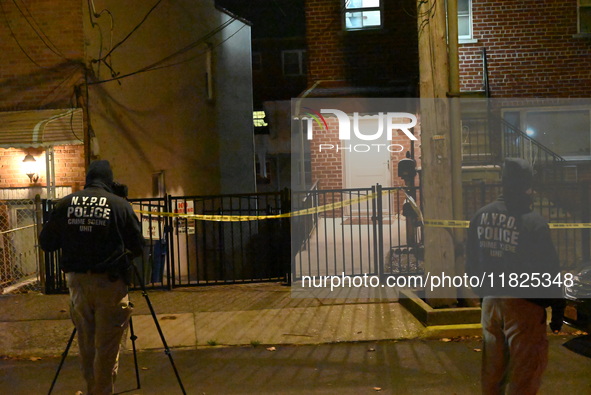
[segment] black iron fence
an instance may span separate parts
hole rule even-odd
[[[190,196],[129,200],[139,217],[145,242],[143,256],[136,258],[134,262],[147,288],[168,288],[188,286],[263,281],[289,281],[292,273],[301,274],[305,267],[308,272],[320,272],[329,268],[342,270],[348,274],[379,273],[415,273],[421,270],[419,261],[421,248],[420,228],[413,210],[405,205],[416,193],[416,189],[382,188],[378,185],[374,188],[339,190],[288,192],[215,196]],[[65,278],[59,267],[59,253],[45,253],[46,293],[66,292]],[[45,221],[54,204],[47,200],[44,204]],[[287,213],[308,209],[305,214],[292,216]],[[140,287],[134,282],[131,287]]]
[[[170,282],[172,286],[182,286],[275,280],[285,280],[290,270],[289,218],[266,218],[290,211],[289,192],[269,193],[197,197],[170,197],[170,210],[175,213],[226,216],[224,220],[199,220],[174,217],[171,222]]]
[[[400,275],[422,273],[422,247],[421,228],[414,196],[417,192],[416,188],[386,188],[376,185],[375,187],[337,190],[314,190],[302,192],[294,192],[292,202],[296,213],[302,209],[309,214],[292,216],[292,237],[294,256],[292,272],[296,280],[304,276],[344,275],[348,276],[396,274]]]
[[[171,197],[156,199],[134,199],[130,202],[138,214],[146,243],[143,256],[136,259],[135,263],[148,288],[167,288],[202,285],[268,281],[286,281],[306,275],[409,275],[423,273],[423,249],[419,189],[402,187],[386,188],[377,185],[371,188],[299,191],[242,195]],[[570,223],[590,222],[590,184],[555,184],[536,187],[535,209],[551,222]],[[590,229],[552,229],[552,235],[564,269],[573,269],[590,260]],[[494,200],[500,193],[500,184],[464,184],[464,218],[469,219],[477,209]],[[59,253],[46,254],[44,256],[46,279],[45,288],[47,293],[66,292],[64,275],[59,271]],[[52,207],[52,202],[44,202],[44,220]]]
[[[168,288],[199,285],[278,280],[286,280],[290,271],[289,217],[270,219],[265,217],[290,212],[289,192],[284,191],[276,193],[214,196],[193,196],[140,199],[131,199],[130,202],[139,217],[145,242],[143,255],[133,260],[147,288]],[[67,292],[64,276],[59,269],[59,253],[45,253],[48,278],[45,289],[47,293]],[[226,216],[224,220],[215,219],[209,220],[196,219],[190,215]],[[45,202],[45,221],[52,206],[52,202]],[[139,281],[133,281],[132,288],[139,288]]]

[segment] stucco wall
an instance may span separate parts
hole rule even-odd
[[[112,161],[116,179],[128,184],[131,197],[152,196],[152,174],[164,171],[167,193],[175,195],[215,194],[225,192],[253,192],[255,183],[253,166],[251,73],[250,66],[250,27],[215,9],[213,0],[196,1],[161,2],[135,32],[104,60],[123,78],[108,82],[102,82],[113,78],[105,63],[97,62],[91,63],[95,74],[89,87],[89,103],[90,125],[97,139],[99,148],[98,157]],[[108,0],[95,2],[97,10],[108,9],[115,21],[111,42],[118,43],[138,25],[153,5],[139,0],[127,1]],[[104,13],[92,26],[88,16],[84,17],[88,61],[104,56],[111,44],[110,20]],[[208,47],[211,51],[213,78],[213,99],[207,99],[206,75]],[[147,66],[156,64],[158,69],[142,72]]]

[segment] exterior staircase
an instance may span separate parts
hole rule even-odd
[[[576,182],[576,167],[568,166],[564,158],[554,152],[499,116],[489,111],[482,111],[482,103],[473,107],[468,106],[462,116],[462,162],[466,180],[482,179],[487,180],[500,180],[500,166],[506,157],[516,157],[528,160],[534,169],[535,173],[535,181],[539,183],[558,182],[567,180]],[[490,173],[497,175],[491,178]]]

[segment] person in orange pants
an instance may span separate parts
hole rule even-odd
[[[542,376],[548,362],[548,342],[546,336],[546,308],[552,306],[551,329],[556,332],[561,328],[565,302],[561,297],[561,289],[555,280],[559,274],[559,263],[546,219],[531,210],[533,173],[528,161],[517,158],[506,158],[502,178],[503,193],[497,200],[480,209],[472,218],[468,232],[466,256],[466,270],[468,275],[483,279],[483,283],[473,289],[483,299],[481,317],[483,336],[483,352],[481,376],[482,393],[488,395],[514,394],[525,395],[536,394],[541,384]]]

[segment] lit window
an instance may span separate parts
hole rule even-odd
[[[582,34],[591,34],[591,0],[579,0],[578,15],[578,32]]]
[[[268,125],[266,121],[265,120],[266,115],[264,111],[253,111],[253,121],[254,127],[263,127]]]
[[[287,50],[282,52],[283,74],[287,76],[300,76],[306,74],[306,69],[305,50]]]
[[[458,38],[460,41],[465,40],[472,40],[472,13],[471,0],[458,0]]]
[[[344,24],[346,30],[358,30],[373,29],[381,27],[382,23],[381,16],[382,11],[381,9],[380,0],[344,0],[345,7],[344,8]]]

